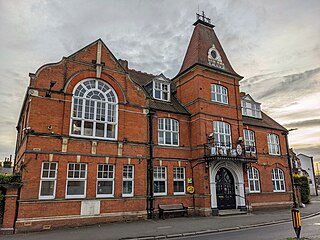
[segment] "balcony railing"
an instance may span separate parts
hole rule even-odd
[[[257,160],[257,155],[255,146],[246,146],[242,143],[236,144],[229,144],[221,143],[217,142],[219,143],[205,144],[204,145],[204,156],[207,161],[214,160],[231,160],[245,162],[256,162]]]

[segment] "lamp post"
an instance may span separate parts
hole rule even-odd
[[[293,208],[297,208],[297,204],[295,192],[293,176],[292,169],[292,165],[290,157],[289,150],[288,135],[290,131],[293,131],[299,129],[297,128],[292,128],[294,129],[290,129],[282,133],[285,136],[286,142],[287,157],[289,169],[291,182],[292,188],[293,204]]]
[[[300,212],[298,208],[297,210],[297,204],[295,192],[294,183],[292,172],[292,166],[289,151],[288,135],[290,131],[293,131],[298,129],[296,128],[292,129],[290,129],[282,133],[285,137],[286,138],[286,142],[287,156],[290,174],[291,182],[292,186],[293,206],[291,212],[292,217],[293,225],[294,230],[298,239],[300,239],[301,227],[301,223]]]

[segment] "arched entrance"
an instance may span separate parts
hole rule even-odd
[[[218,170],[218,171],[215,177],[216,186],[216,190],[217,208],[220,209],[231,209],[236,208],[235,188],[234,179],[230,171],[223,167]]]

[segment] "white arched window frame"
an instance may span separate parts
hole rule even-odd
[[[273,168],[275,169],[272,169],[272,177],[273,191],[276,192],[285,192],[285,186],[284,173],[281,169],[277,168]]]
[[[216,146],[221,147],[231,148],[232,147],[231,138],[231,129],[230,124],[225,122],[219,121],[214,121],[214,141]]]
[[[78,83],[75,87],[73,93],[70,129],[70,135],[92,138],[115,140],[117,139],[118,117],[118,98],[113,88],[103,81],[95,79],[87,79]]]
[[[268,134],[267,138],[268,142],[268,146],[269,154],[272,155],[280,155],[280,148],[279,139],[278,135],[274,134]]]
[[[228,104],[228,89],[225,87],[221,85],[211,84],[211,100],[214,102],[222,103],[224,104]]]
[[[158,144],[160,145],[179,146],[179,123],[177,120],[168,118],[159,118],[158,121]]]
[[[242,130],[244,131],[244,138],[245,150],[246,152],[255,153],[256,151],[255,140],[255,136],[253,131],[246,129]]]
[[[252,193],[256,193],[260,192],[260,187],[259,170],[254,167],[249,167],[247,170],[248,180],[249,188],[249,192]]]

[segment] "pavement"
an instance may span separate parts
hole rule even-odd
[[[249,228],[257,227],[291,221],[291,212],[289,208],[284,209],[257,211],[244,215],[202,217],[186,217],[168,218],[164,220],[160,219],[146,220],[129,222],[111,223],[74,228],[68,228],[36,233],[17,234],[6,236],[1,236],[1,240],[9,240],[20,239],[18,240],[57,239],[71,240],[75,239],[79,240],[83,239],[108,240],[120,239],[133,240],[163,239],[203,234]],[[300,208],[300,210],[303,226],[303,219],[320,214],[320,196],[311,197],[311,203],[307,204],[305,208]]]

